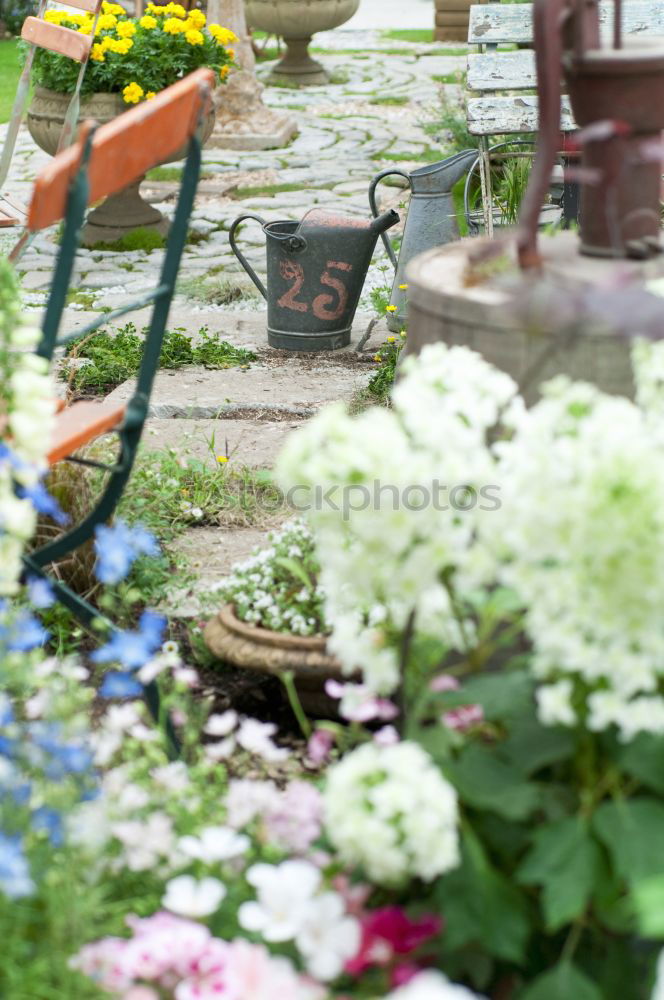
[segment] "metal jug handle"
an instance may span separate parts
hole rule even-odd
[[[371,182],[369,189],[369,202],[372,214],[374,218],[378,217],[379,213],[376,201],[376,189],[379,182],[388,176],[397,175],[404,177],[408,182],[410,188],[411,183],[409,174],[402,170],[394,168],[383,171],[378,174]],[[386,231],[380,234],[387,252],[395,271],[397,268],[397,258]]]
[[[247,219],[251,219],[258,222],[263,227],[267,224],[261,217],[256,214],[248,212],[241,215],[235,219],[230,228],[229,233],[229,242],[233,252],[265,300],[267,300],[267,290],[254,270],[236,244],[235,233],[240,223]]]

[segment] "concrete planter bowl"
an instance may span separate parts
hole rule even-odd
[[[287,52],[273,70],[271,76],[276,80],[287,80],[297,85],[319,85],[329,82],[329,77],[323,66],[309,55],[308,46],[314,33],[335,28],[349,20],[358,11],[360,0],[245,0],[246,20],[251,27],[283,38],[287,46]]]
[[[325,636],[302,637],[273,631],[248,624],[237,618],[232,605],[224,605],[203,631],[206,645],[219,660],[236,666],[279,676],[288,670],[293,672],[296,689],[305,711],[313,716],[334,717],[336,703],[325,694],[324,686],[327,679],[342,679],[341,663],[327,652]]]
[[[139,228],[147,228],[166,236],[170,224],[163,214],[142,198],[139,189],[144,178],[139,178],[132,184],[108,198],[89,214],[83,234],[83,244],[89,246],[99,242],[114,242],[130,231]],[[27,114],[27,127],[36,144],[48,154],[55,155],[71,95],[37,87]],[[102,125],[128,110],[128,106],[118,93],[96,93],[81,99],[79,121],[93,120]],[[212,110],[206,121],[203,136],[203,142],[212,134],[216,114]],[[186,148],[175,151],[165,162],[177,161],[186,157]]]

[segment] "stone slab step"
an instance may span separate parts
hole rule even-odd
[[[216,467],[219,455],[226,455],[233,465],[246,465],[256,467],[272,467],[287,437],[300,423],[245,420],[211,419],[195,420],[183,418],[177,420],[152,418],[147,422],[141,445],[143,451],[173,449],[181,458],[194,457]]]

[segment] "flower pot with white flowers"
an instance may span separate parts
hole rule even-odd
[[[205,15],[197,9],[187,12],[180,4],[172,3],[162,6],[149,3],[142,18],[130,18],[119,4],[104,2],[95,32],[95,38],[82,88],[79,120],[91,119],[104,124],[139,102],[151,99],[160,91],[202,66],[214,68],[222,82],[229,73],[234,54],[232,47],[236,35],[219,25],[207,25]],[[32,74],[35,91],[27,117],[28,130],[38,146],[51,155],[55,154],[78,71],[78,65],[57,53],[36,49]],[[158,210],[146,202],[139,193],[141,179],[106,200],[90,213],[83,240],[86,245],[117,240],[134,228],[147,228],[165,234],[169,223]],[[91,15],[52,9],[45,14],[46,20],[88,35],[94,22]],[[204,124],[203,141],[208,138],[214,126],[214,110]],[[175,151],[169,160],[180,160],[187,154],[185,149]]]

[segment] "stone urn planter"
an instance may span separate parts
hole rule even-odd
[[[334,717],[336,702],[324,693],[324,684],[330,678],[341,679],[342,674],[340,662],[326,651],[326,639],[322,636],[299,636],[273,631],[246,623],[237,618],[232,605],[224,605],[203,631],[206,645],[218,659],[234,665],[277,676],[288,670],[293,672],[295,685],[303,707],[309,715]]]
[[[111,196],[89,213],[82,240],[83,244],[88,246],[100,242],[114,242],[130,231],[139,228],[148,228],[166,236],[170,223],[160,212],[141,197],[139,188],[144,178],[142,177],[121,191]],[[36,144],[48,154],[55,155],[70,98],[69,94],[56,92],[37,86],[27,116],[27,127]],[[79,122],[89,119],[103,125],[129,109],[119,93],[97,93],[81,99]],[[216,114],[213,109],[208,116],[203,133],[203,142],[212,134]],[[186,157],[186,148],[175,151],[165,162],[177,161]]]
[[[270,74],[276,79],[286,79],[298,85],[312,85],[328,83],[329,77],[322,65],[309,55],[308,46],[314,33],[334,29],[348,20],[358,11],[360,0],[245,0],[245,9],[248,24],[254,29],[258,29],[283,38],[287,47],[286,53]]]

